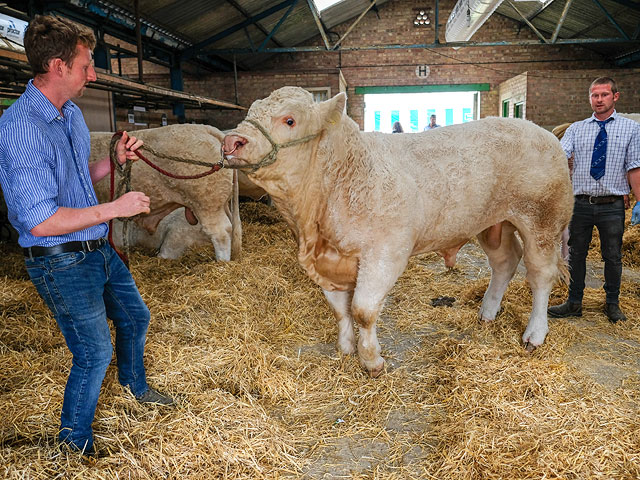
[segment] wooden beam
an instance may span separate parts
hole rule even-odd
[[[210,98],[177,91],[162,87],[145,84],[140,84],[130,80],[111,74],[97,72],[97,79],[95,83],[106,86],[123,87],[129,90],[144,94],[144,93],[163,96],[177,100],[184,100],[189,102],[240,110],[247,110],[247,108],[239,105]]]
[[[0,57],[7,58],[24,62],[28,65],[28,61],[25,53],[16,50],[12,50],[0,47]]]
[[[313,2],[313,0],[307,0],[308,5],[315,22],[323,40],[327,50],[331,49],[329,41],[321,22],[319,15]]]
[[[507,2],[517,13],[524,21],[534,32],[544,43],[549,43],[549,42],[537,29],[520,11],[510,0],[507,0]]]
[[[376,0],[372,0],[370,4],[360,15],[352,24],[347,30],[334,45],[332,49],[336,49],[348,35],[352,30],[361,20],[366,14],[372,8],[376,5]]]
[[[552,36],[551,43],[555,43],[558,37],[559,32],[565,20],[571,4],[573,0],[566,0],[566,2],[563,11]]]
[[[148,94],[165,97],[174,101],[179,100],[202,105],[206,105],[239,110],[247,110],[246,107],[228,102],[217,100],[212,98],[204,97],[174,90],[163,87],[146,84],[141,84],[131,80],[111,74],[100,72],[96,72],[97,78],[95,84],[104,87],[110,87],[120,90],[126,90],[133,93],[142,94]],[[5,58],[12,61],[19,68],[21,67],[28,68],[27,56],[21,52],[0,47],[0,58]],[[87,86],[91,89],[91,83]]]

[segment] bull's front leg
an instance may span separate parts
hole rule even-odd
[[[348,355],[354,353],[356,345],[353,324],[353,320],[351,314],[351,302],[353,291],[329,291],[323,289],[324,294],[333,311],[338,327],[338,337],[337,344],[339,351],[343,354]]]
[[[381,348],[377,336],[377,328],[376,323],[383,306],[384,300],[407,265],[408,256],[402,256],[402,252],[407,250],[400,248],[395,250],[390,246],[383,252],[378,252],[368,258],[361,258],[357,281],[352,301],[351,309],[353,318],[359,327],[358,353],[361,364],[373,378],[381,374],[384,368],[384,359],[380,356]]]

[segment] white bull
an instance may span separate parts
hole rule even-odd
[[[171,178],[153,169],[139,159],[132,165],[131,182],[132,189],[145,193],[151,200],[151,214],[137,217],[134,221],[150,235],[154,234],[161,220],[177,208],[184,207],[186,219],[192,224],[196,223],[213,244],[216,258],[223,261],[239,258],[241,254],[241,229],[238,207],[238,188],[234,185],[232,172],[224,169],[202,178],[185,180]],[[207,171],[207,167],[181,162],[175,160],[189,160],[214,164],[220,160],[220,148],[223,135],[217,128],[205,125],[182,124],[136,131],[135,136],[143,140],[144,145],[141,151],[148,159],[166,171],[180,175],[192,175]],[[113,134],[108,132],[91,132],[91,160],[99,159],[109,152],[109,145]],[[94,186],[100,202],[108,201],[110,190],[109,175]],[[160,255],[175,259],[176,249],[170,246],[164,249],[160,246]],[[173,238],[177,233],[168,235],[165,231],[164,238]],[[196,232],[196,237],[200,238],[200,233]]]
[[[157,250],[159,257],[167,259],[176,259],[182,256],[187,249],[204,245],[211,245],[211,239],[203,230],[200,224],[192,225],[186,221],[185,208],[179,208],[170,213],[160,221],[155,232],[151,235],[143,228],[139,227],[135,222],[129,223],[127,231],[127,245],[143,247],[148,249]],[[119,249],[124,247],[124,223],[117,219],[113,223],[113,239],[115,244]]]
[[[375,377],[384,367],[376,332],[376,322],[384,299],[406,267],[410,256],[426,252],[455,250],[475,235],[488,257],[493,274],[480,309],[480,318],[490,322],[496,317],[504,293],[523,253],[516,231],[524,243],[524,260],[533,296],[533,308],[522,339],[529,351],[542,344],[548,331],[547,316],[548,296],[560,270],[566,271],[557,247],[562,232],[571,219],[573,199],[566,158],[555,136],[526,120],[493,118],[412,134],[364,133],[343,113],[347,96],[341,94],[315,105],[310,94],[299,87],[284,87],[273,92],[268,98],[254,102],[245,120],[224,138],[224,153],[229,166],[246,168],[252,181],[266,190],[288,223],[298,243],[298,260],[312,280],[321,286],[338,320],[338,346],[345,355],[355,351],[354,321],[359,327],[358,353],[362,365]]]

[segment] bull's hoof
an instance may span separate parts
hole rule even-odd
[[[340,353],[345,356],[351,355],[355,353],[356,352],[356,348],[355,343],[351,342],[345,342],[344,346],[339,343],[337,344],[337,348]]]
[[[369,374],[373,378],[380,376],[384,370],[385,362],[383,358],[379,356],[379,363],[373,367],[369,367],[362,359],[360,361],[361,365]]]
[[[528,354],[529,353],[533,353],[536,349],[538,347],[529,342],[525,342],[524,345],[524,347]]]
[[[376,378],[382,374],[384,370],[384,365],[385,367],[384,360],[379,366],[372,369],[368,370],[370,375],[372,378]]]

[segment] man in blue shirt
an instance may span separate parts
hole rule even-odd
[[[640,124],[617,114],[614,107],[620,96],[614,79],[602,77],[593,81],[589,90],[591,106],[594,112],[588,119],[573,123],[566,131],[561,142],[567,157],[574,156],[573,185],[575,198],[574,211],[569,227],[569,264],[571,276],[568,299],[564,304],[548,307],[548,314],[552,317],[582,316],[583,291],[585,286],[586,259],[594,225],[598,228],[601,244],[601,252],[604,263],[604,288],[606,295],[604,311],[610,322],[625,321],[626,317],[619,307],[619,297],[622,269],[621,252],[625,215],[624,196],[630,193],[630,184],[636,197],[640,199]],[[632,214],[632,224],[640,222],[640,203],[635,204]]]
[[[92,424],[102,382],[112,356],[111,337],[107,317],[112,320],[116,333],[115,345],[119,380],[140,402],[170,405],[174,400],[148,387],[143,360],[144,347],[150,315],[128,270],[106,240],[109,219],[149,213],[149,198],[141,192],[129,192],[111,203],[98,204],[92,184],[105,176],[110,170],[109,156],[89,165],[90,137],[80,109],[69,99],[81,96],[88,83],[97,79],[91,59],[95,41],[94,34],[63,18],[37,15],[27,28],[24,41],[26,53],[34,74],[24,93],[0,118],[0,183],[8,209],[8,218],[19,234],[19,242],[24,250],[27,270],[38,292],[52,312],[73,356],[63,400],[59,441],[71,449],[94,455]],[[135,152],[143,143],[125,133],[116,146],[117,161],[136,160]]]
[[[434,114],[433,113],[430,117],[430,123],[425,126],[424,131],[425,131],[439,127],[441,126],[436,123],[436,115]]]

